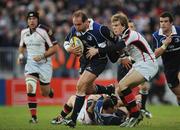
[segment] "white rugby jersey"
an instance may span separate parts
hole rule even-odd
[[[47,49],[51,47],[56,44],[57,44],[57,42],[53,36],[52,37],[52,32],[48,31],[50,30],[44,26],[40,25],[36,28],[36,31],[32,33],[30,32],[30,28],[26,28],[21,31],[20,47],[26,47],[27,53],[27,60],[30,61],[35,61],[33,60],[32,60],[34,56],[39,55],[43,55]],[[50,61],[50,58],[47,58],[48,61]]]
[[[135,31],[131,30],[125,30],[127,31],[123,34],[128,34],[125,39],[126,49],[128,53],[132,58],[135,62],[141,61],[152,60],[154,61],[155,57],[155,56],[151,48],[150,47],[150,46],[143,36],[139,33]]]

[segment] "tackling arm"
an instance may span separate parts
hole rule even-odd
[[[102,26],[100,30],[101,33],[104,38],[108,40],[107,41],[111,42],[108,44],[103,48],[96,48],[92,47],[88,48],[88,52],[86,56],[86,57],[91,58],[95,55],[99,53],[100,55],[107,54],[111,62],[114,63],[118,60],[121,50],[123,50],[123,49],[126,45],[125,46],[125,42],[122,38],[121,40],[120,38],[115,36],[114,33],[109,30],[106,26]]]
[[[109,27],[103,26],[102,25],[100,32],[101,30],[101,33],[103,36],[104,37],[109,41],[110,41],[110,44],[104,48],[99,48],[99,53],[109,53],[107,52],[111,53],[121,51],[126,45],[125,46],[125,41],[122,39],[114,35],[114,33],[107,28]]]

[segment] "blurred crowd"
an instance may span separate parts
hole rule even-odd
[[[63,45],[64,38],[69,31],[72,24],[72,20],[71,17],[73,12],[78,9],[82,9],[88,13],[88,15],[98,22],[109,26],[111,16],[115,13],[121,11],[128,15],[131,20],[135,23],[137,30],[145,36],[148,41],[151,41],[151,35],[158,27],[158,22],[160,13],[164,11],[168,11],[172,12],[175,18],[175,24],[180,25],[180,0],[110,0],[51,0],[17,0],[19,1],[13,0],[1,0],[0,3],[0,47],[11,47],[18,48],[19,44],[20,35],[20,31],[27,26],[26,23],[26,15],[28,11],[33,10],[37,10],[40,15],[40,22],[49,26],[53,28],[55,36],[63,50],[62,43]],[[65,65],[69,57],[68,54],[64,52],[64,61],[62,61]],[[67,76],[65,71],[62,75]],[[67,67],[64,65],[63,71]],[[62,54],[61,57],[62,60]]]

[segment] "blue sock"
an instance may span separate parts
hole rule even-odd
[[[71,117],[72,120],[75,124],[77,119],[77,118],[80,111],[83,105],[85,100],[85,96],[80,96],[76,95],[76,98],[73,111]]]

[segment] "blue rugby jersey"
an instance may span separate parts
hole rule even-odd
[[[94,22],[91,18],[90,20],[89,19],[90,23],[89,29],[85,32],[77,32],[74,26],[71,29],[70,33],[66,36],[64,44],[64,48],[66,49],[66,47],[70,45],[70,39],[74,36],[76,36],[80,38],[83,43],[84,47],[84,51],[83,54],[86,55],[87,49],[87,47],[104,48],[106,48],[108,46],[108,42],[117,43],[118,41],[118,39],[110,29],[107,29],[109,28],[105,26],[97,23],[98,22]],[[99,53],[99,54],[93,57],[94,58],[96,58],[101,59],[106,58],[106,53]]]
[[[180,27],[178,26],[172,26],[172,41],[169,45],[165,51],[162,55],[162,57],[163,63],[166,69],[168,68],[177,67],[179,66],[180,62]],[[158,48],[162,46],[162,41],[167,37],[162,33],[162,29],[159,29],[159,30],[153,33],[153,45],[154,49]]]
[[[123,113],[120,109],[119,111],[119,114],[115,113],[111,114],[103,114],[102,112],[103,106],[103,102],[104,98],[102,95],[97,101],[95,106],[94,109],[94,120],[96,124],[101,125],[119,125],[124,121],[125,117],[124,111]]]

